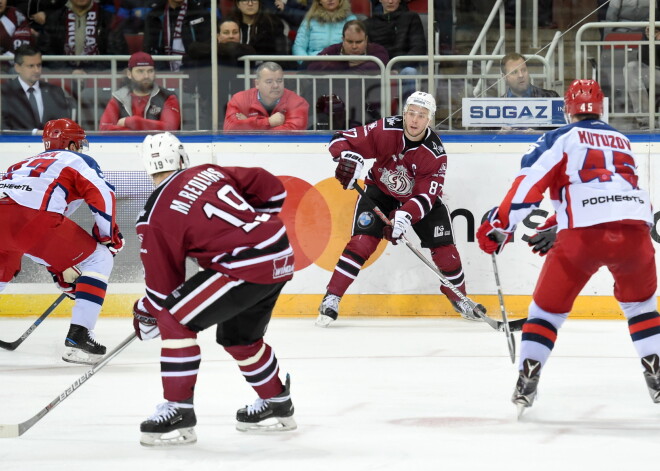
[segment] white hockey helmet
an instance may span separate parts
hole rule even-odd
[[[427,109],[430,115],[434,117],[436,110],[436,102],[434,98],[431,94],[424,92],[416,91],[407,98],[404,108],[404,114],[410,105],[417,105]]]
[[[152,175],[162,172],[175,171],[189,167],[189,159],[183,145],[176,136],[168,132],[160,133],[146,136],[143,142],[142,149],[142,160],[148,175]]]

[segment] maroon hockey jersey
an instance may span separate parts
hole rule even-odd
[[[413,224],[419,221],[431,210],[437,199],[442,197],[442,193],[447,163],[447,157],[439,137],[432,129],[427,129],[425,137],[417,147],[406,148],[405,143],[402,116],[391,116],[360,127],[337,133],[330,142],[329,151],[336,161],[343,151],[350,150],[361,155],[366,159],[376,159],[366,178],[366,184],[375,184],[380,190],[402,202],[401,209],[411,214]]]
[[[175,173],[159,185],[149,198],[137,221],[136,228],[141,245],[141,257],[144,268],[148,299],[158,305],[185,280],[185,262],[187,257],[195,259],[202,268],[216,270],[241,280],[261,284],[270,284],[291,280],[294,270],[294,258],[284,224],[278,216],[286,196],[284,186],[275,176],[259,168],[222,167],[210,164],[194,167]]]

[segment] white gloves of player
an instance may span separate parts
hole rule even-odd
[[[384,238],[396,245],[398,241],[405,233],[409,229],[411,225],[412,216],[408,212],[401,210],[397,210],[393,212],[392,225],[384,226],[383,233]]]
[[[133,311],[134,319],[133,324],[136,334],[140,340],[149,340],[160,336],[160,332],[157,324],[157,320],[149,313],[144,305],[144,298],[139,298],[134,304]]]
[[[349,151],[342,151],[335,174],[336,179],[341,183],[344,189],[353,189],[353,185],[359,178],[364,164],[364,160],[362,156],[356,153]]]
[[[63,272],[54,271],[51,267],[47,267],[48,272],[50,273],[58,289],[71,299],[75,299],[76,282],[81,273],[78,267],[74,266],[64,270]]]

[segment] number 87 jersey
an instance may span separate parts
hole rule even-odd
[[[286,196],[285,188],[277,177],[260,168],[223,167],[208,164],[186,169],[173,174],[160,184],[149,198],[137,222],[136,228],[141,247],[148,296],[163,299],[185,281],[185,262],[187,257],[195,258],[202,268],[211,269],[248,282],[263,284],[274,284],[291,279],[294,269],[293,251],[288,239],[285,226],[278,216]]]
[[[590,226],[611,221],[638,220],[651,224],[653,220],[649,194],[638,186],[637,164],[628,139],[620,132],[600,120],[584,120],[563,127],[543,135],[522,158],[521,170],[499,208],[498,215],[504,230],[511,231],[534,208],[538,207],[547,188],[557,215],[558,230]]]

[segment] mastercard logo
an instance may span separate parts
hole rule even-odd
[[[304,180],[291,176],[277,176],[284,185],[287,192],[287,198],[280,215],[286,227],[289,238],[295,254],[295,270],[298,271],[314,264],[328,271],[333,271],[339,257],[351,236],[354,210],[358,195],[356,191],[344,190],[335,178],[329,178],[312,185]],[[384,239],[363,267],[368,266],[378,259],[388,244]]]

